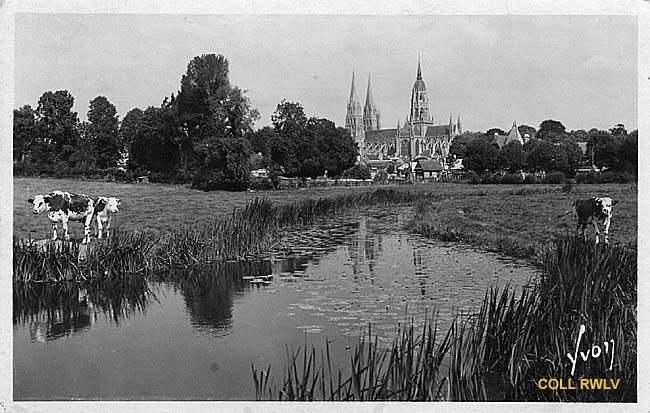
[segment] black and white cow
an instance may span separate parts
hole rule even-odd
[[[94,201],[89,197],[85,195],[59,191],[55,191],[46,195],[37,195],[33,198],[29,199],[28,202],[33,205],[32,210],[33,214],[37,214],[45,212],[52,223],[53,233],[52,239],[57,240],[57,223],[61,221],[64,232],[64,238],[69,241],[68,224],[69,221],[78,221],[84,223],[84,237],[82,243],[89,243],[91,234],[90,227],[94,211]]]
[[[118,208],[121,203],[120,199],[113,197],[99,197],[95,202],[94,215],[96,219],[98,230],[98,238],[101,239],[105,230],[106,237],[108,238],[113,214],[117,214],[119,212]]]
[[[573,209],[564,214],[572,213],[577,222],[577,231],[586,241],[586,228],[588,224],[593,224],[596,235],[596,244],[598,244],[600,231],[598,225],[599,221],[603,223],[604,243],[609,244],[608,236],[612,213],[612,207],[619,202],[609,197],[593,197],[588,199],[574,201],[572,205]]]

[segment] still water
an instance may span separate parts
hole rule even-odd
[[[319,350],[329,341],[334,370],[347,367],[352,349],[369,325],[382,343],[390,343],[399,324],[411,318],[417,327],[436,310],[439,314],[439,328],[445,333],[455,312],[476,310],[490,285],[523,286],[538,273],[519,262],[456,245],[426,239],[401,231],[405,215],[380,209],[331,217],[313,226],[292,231],[281,240],[271,258],[245,262],[231,262],[204,268],[181,281],[133,282],[128,285],[67,285],[14,290],[14,399],[19,400],[121,399],[126,400],[157,399],[250,400],[255,398],[251,367],[264,370],[271,364],[271,375],[280,382],[287,359],[287,352],[314,345]]]

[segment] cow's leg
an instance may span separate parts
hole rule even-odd
[[[600,232],[598,226],[597,220],[594,219],[592,222],[593,223],[596,235],[595,238],[595,243],[598,244],[599,244],[599,236]]]
[[[90,241],[91,236],[91,232],[92,214],[90,214],[85,218],[84,223],[84,237],[82,243],[89,243]]]
[[[68,223],[68,221],[66,217],[64,217],[61,222],[62,222],[62,226],[64,231],[64,238],[67,242],[69,240]]]
[[[605,245],[608,245],[609,244],[608,235],[611,219],[612,218],[608,217],[605,219],[603,231],[604,235],[604,241]]]
[[[56,240],[57,238],[57,223],[53,221],[52,224],[52,230],[53,234],[52,236],[52,240]]]
[[[110,233],[111,221],[111,216],[109,215],[107,220],[106,227],[106,237],[109,238],[110,236],[109,231]]]
[[[103,235],[103,227],[101,219],[98,215],[97,217],[98,235],[98,239],[101,239]]]

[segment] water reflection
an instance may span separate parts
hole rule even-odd
[[[43,342],[82,333],[86,331],[96,323],[98,314],[107,314],[114,323],[119,324],[122,319],[127,318],[135,312],[144,312],[148,304],[156,298],[144,279],[139,276],[132,279],[108,282],[88,282],[80,283],[68,282],[52,284],[41,283],[33,284],[15,283],[13,289],[13,321],[15,325],[29,326],[31,341]]]
[[[232,261],[219,263],[194,269],[188,274],[178,274],[178,280],[177,285],[185,303],[190,319],[191,324],[200,331],[207,332],[220,336],[228,334],[232,328],[233,308],[233,300],[235,296],[242,293],[250,287],[245,278],[271,274],[270,261]]]

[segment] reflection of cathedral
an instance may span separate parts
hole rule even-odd
[[[448,156],[452,139],[462,133],[459,115],[455,125],[450,114],[449,123],[445,125],[435,125],[430,111],[429,100],[425,83],[422,78],[420,62],[418,60],[417,76],[412,89],[409,113],[403,125],[398,121],[397,127],[392,129],[381,129],[381,116],[374,103],[369,78],[367,89],[366,100],[363,111],[355,89],[355,79],[353,74],[349,101],[347,105],[346,126],[359,148],[362,162],[372,159],[400,158],[403,162],[417,158],[443,159]]]

